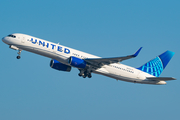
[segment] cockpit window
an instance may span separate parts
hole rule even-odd
[[[10,37],[16,38],[16,36],[11,34],[7,36]]]

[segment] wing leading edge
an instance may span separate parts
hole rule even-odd
[[[98,58],[92,59],[94,58],[90,59],[85,59],[85,61],[92,64],[96,63],[96,65],[99,65],[102,64],[100,65],[104,64],[102,65],[107,64],[116,63],[121,62],[128,59],[136,57],[139,53],[141,51],[142,47],[140,47],[134,54],[122,57],[107,58]]]

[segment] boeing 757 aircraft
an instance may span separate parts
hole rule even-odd
[[[3,42],[9,45],[9,48],[16,50],[18,50],[18,54],[17,59],[20,59],[20,55],[22,51],[23,50],[24,50],[38,54],[52,59],[50,62],[50,67],[60,71],[65,71],[69,72],[71,71],[71,67],[75,67],[76,68],[80,71],[78,75],[84,77],[82,78],[87,78],[85,77],[91,78],[93,73],[99,74],[119,80],[136,83],[149,84],[161,85],[166,83],[165,81],[171,80],[175,80],[175,78],[171,77],[159,77],[162,72],[163,71],[174,54],[174,52],[168,51],[165,52],[146,63],[140,67],[139,68],[135,68],[122,64],[121,62],[128,59],[136,57],[139,53],[142,48],[142,47],[137,50],[134,54],[126,56],[121,57],[107,58],[103,58],[86,53],[61,45],[54,43],[38,38],[24,34],[15,33],[2,38]]]

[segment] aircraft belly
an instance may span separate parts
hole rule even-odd
[[[64,55],[61,53],[61,54],[57,52],[54,52],[48,49],[44,49],[39,47],[34,48],[36,47],[26,46],[22,46],[21,45],[17,46],[18,48],[31,52],[41,55],[47,57],[58,60],[59,61],[67,62],[65,61],[69,62],[67,61],[68,57]]]

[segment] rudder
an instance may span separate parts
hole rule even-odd
[[[136,69],[138,69],[145,72],[157,77],[159,77],[159,76],[165,68],[173,56],[174,54],[174,52],[168,51],[167,51],[163,53],[157,57],[151,60],[142,66],[138,68]]]

